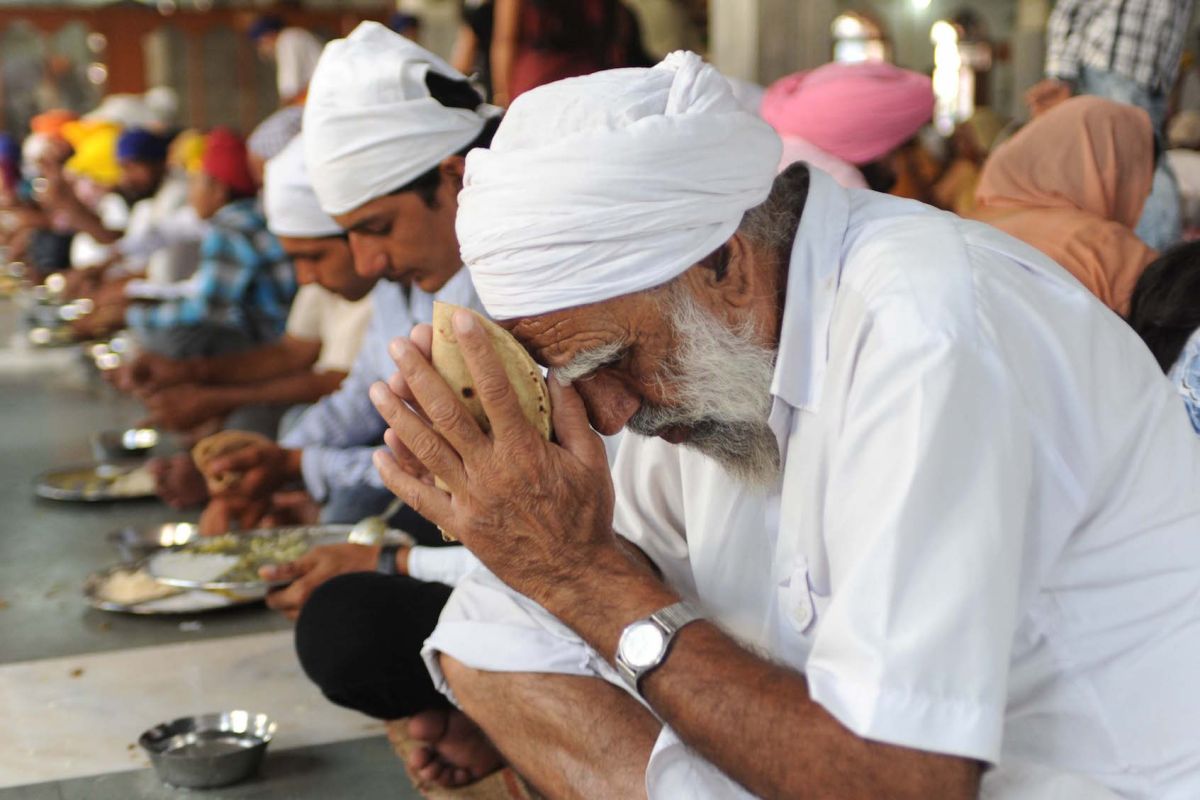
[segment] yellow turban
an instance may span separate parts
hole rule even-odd
[[[116,146],[121,127],[113,123],[85,121],[69,122],[63,126],[62,134],[74,148],[75,154],[65,163],[65,168],[75,174],[107,187],[115,186],[119,181],[121,172],[116,156]]]

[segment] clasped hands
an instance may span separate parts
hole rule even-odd
[[[486,434],[430,363],[432,329],[427,325],[416,326],[410,339],[394,339],[390,351],[399,371],[387,382],[371,386],[371,400],[389,426],[384,438],[389,450],[377,451],[374,462],[388,488],[417,511],[463,543],[505,583],[553,611],[552,596],[560,588],[626,558],[612,530],[613,490],[604,444],[590,426],[584,403],[574,388],[549,381],[556,442],[546,442],[524,416],[514,390],[486,332],[469,313],[457,311],[453,319],[456,336],[492,429]],[[446,489],[435,487],[433,476],[440,478]]]

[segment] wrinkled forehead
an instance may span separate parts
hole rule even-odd
[[[580,354],[600,348],[609,348],[619,344],[630,344],[656,322],[645,313],[649,292],[639,292],[597,303],[539,315],[506,320],[499,323],[513,334],[538,362],[547,367],[563,367]],[[658,322],[665,325],[665,319]]]

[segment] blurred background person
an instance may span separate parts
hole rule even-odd
[[[784,145],[780,168],[802,160],[827,171],[846,188],[868,187],[881,191],[917,192],[908,174],[906,146],[933,115],[934,95],[929,77],[885,63],[866,62],[853,64],[836,63],[783,77],[768,87],[761,103],[761,116],[780,134]]]
[[[302,100],[322,50],[322,44],[312,33],[302,28],[285,25],[281,17],[271,14],[259,16],[250,26],[248,33],[260,57],[275,65],[277,90],[281,107]]]
[[[1154,167],[1154,137],[1148,114],[1140,108],[1095,97],[1080,96],[1069,99],[1034,120],[996,150],[984,166],[977,193],[974,216],[1039,249],[1060,264],[1109,307],[1122,314],[1128,310],[1131,293],[1142,272],[1157,255],[1133,231],[1152,187]]]
[[[1131,301],[1128,322],[1146,343],[1161,367],[1178,389],[1194,430],[1200,434],[1200,243],[1193,242],[1178,246],[1164,254],[1146,268],[1138,282]]]
[[[651,66],[653,61],[644,51],[637,19],[619,0],[495,0],[493,40],[491,45],[493,103],[505,107],[527,90],[554,81],[611,68],[631,66]]]
[[[1027,90],[1026,98],[1033,115],[1043,113],[1073,94],[1095,95],[1142,108],[1148,113],[1156,136],[1163,145],[1169,98],[1176,81],[1185,37],[1193,12],[1194,0],[1144,0],[1136,3],[1123,0],[1058,0],[1047,24],[1046,79]],[[1152,248],[1163,249],[1180,240],[1182,233],[1179,190],[1166,160],[1158,161],[1153,192],[1136,227],[1139,236]]]

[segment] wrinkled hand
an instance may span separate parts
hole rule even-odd
[[[211,389],[193,384],[182,384],[161,389],[145,397],[144,401],[149,415],[148,421],[150,425],[172,431],[183,431],[190,430],[211,419],[221,416],[226,410]]]
[[[259,574],[266,581],[292,581],[288,586],[270,593],[266,601],[269,607],[280,612],[290,619],[295,619],[314,590],[328,580],[339,575],[357,572],[371,572],[375,570],[381,547],[344,543],[315,548],[296,560],[285,564],[262,567]]]
[[[252,444],[213,460],[209,468],[210,474],[217,475],[228,472],[241,472],[241,478],[225,490],[221,495],[266,499],[287,482],[299,478],[299,451],[286,450],[273,443]]]
[[[1027,90],[1024,97],[1032,115],[1036,117],[1046,112],[1072,96],[1072,90],[1069,84],[1059,79],[1047,78],[1035,84]]]
[[[177,510],[201,505],[209,498],[204,478],[196,467],[189,453],[176,453],[168,458],[153,458],[148,463],[148,467],[155,479],[157,494],[166,504]]]
[[[613,489],[603,443],[589,425],[583,402],[575,389],[549,382],[557,444],[545,441],[524,416],[502,364],[484,330],[470,314],[459,311],[454,318],[456,336],[492,426],[492,434],[485,434],[413,340],[428,341],[428,332],[392,343],[399,374],[389,385],[377,382],[371,389],[371,398],[391,429],[384,437],[395,456],[380,450],[374,459],[385,484],[418,512],[458,538],[506,583],[536,601],[614,555],[624,560],[612,529]],[[414,460],[445,483],[449,492],[428,484],[421,469],[402,468]],[[422,408],[427,421],[401,398],[409,397]]]

